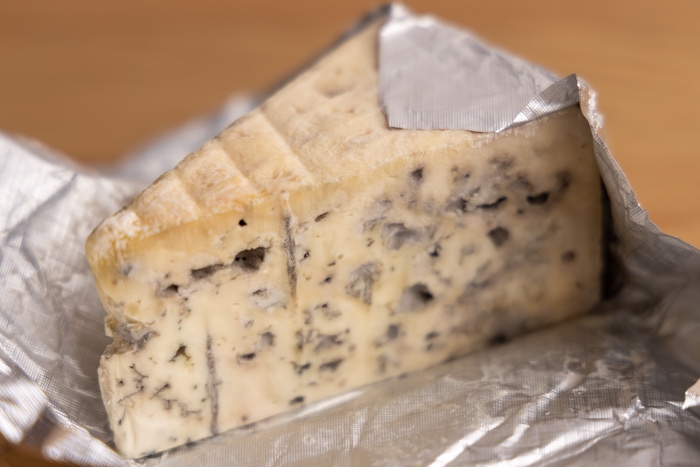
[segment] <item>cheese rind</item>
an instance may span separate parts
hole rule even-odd
[[[377,104],[375,59],[376,23],[344,44],[148,188],[135,201],[99,227],[88,240],[87,253],[107,313],[107,333],[115,338],[100,364],[100,384],[118,449],[127,456],[139,457],[222,432],[367,384],[427,367],[468,352],[502,336],[508,337],[587,311],[599,300],[602,263],[601,185],[588,125],[576,107],[494,136],[457,131],[390,130]]]

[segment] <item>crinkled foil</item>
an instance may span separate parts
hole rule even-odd
[[[255,104],[252,99],[233,99],[219,113],[194,122],[162,138],[108,174],[92,174],[38,144],[0,133],[0,215],[3,220],[0,247],[0,429],[7,440],[40,450],[45,457],[88,465],[275,465],[562,465],[697,465],[700,454],[700,384],[694,384],[700,373],[700,251],[663,233],[652,224],[597,132],[601,124],[592,90],[576,75],[562,80],[481,43],[457,28],[394,7],[381,35],[380,64],[382,100],[392,126],[445,129],[444,122],[477,131],[497,131],[579,101],[594,133],[597,159],[610,200],[618,252],[627,275],[623,291],[592,314],[476,353],[432,369],[353,391],[294,412],[138,461],[121,459],[111,448],[111,435],[99,392],[96,373],[100,356],[108,342],[103,329],[104,315],[84,257],[83,242],[92,228],[154,178]],[[440,96],[413,94],[437,76],[441,85],[455,84],[460,97],[444,109]],[[409,64],[400,58],[408,47],[435,46],[444,57],[456,59],[441,71],[425,64],[434,62],[429,48],[422,49]],[[491,89],[512,92],[512,98],[467,99],[485,94]]]
[[[391,8],[390,19],[381,32],[379,51],[379,85],[382,102],[389,125],[394,128],[431,130],[436,129],[468,130],[483,132],[497,132],[516,124],[534,119],[538,115],[532,115],[527,104],[559,80],[543,69],[484,44],[467,32],[440,22],[430,17],[415,17],[403,7],[396,5]],[[551,111],[561,109],[577,102],[577,93],[560,96],[550,94]]]

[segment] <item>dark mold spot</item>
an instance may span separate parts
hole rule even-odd
[[[286,216],[284,228],[285,230],[284,246],[287,257],[287,274],[288,276],[290,289],[292,297],[296,297],[297,281],[295,251],[295,241],[291,229],[291,219]]]
[[[239,224],[239,226],[243,227],[247,225],[246,221],[243,219],[241,219],[238,224]]]
[[[423,167],[420,167],[411,172],[411,179],[415,182],[420,183],[423,179]]]
[[[171,284],[160,291],[159,296],[164,297],[170,296],[178,293],[179,289],[179,286],[175,284]]]
[[[506,155],[497,155],[492,157],[489,161],[497,170],[501,171],[505,171],[513,166],[513,157]]]
[[[123,379],[119,379],[117,382],[118,387],[119,386],[123,386],[124,385],[124,381]]]
[[[503,196],[501,197],[500,197],[495,201],[491,203],[487,203],[475,206],[477,207],[477,208],[485,210],[494,210],[498,208],[500,206],[507,201],[507,197]]]
[[[373,262],[365,263],[353,271],[350,276],[350,281],[346,287],[346,293],[351,296],[361,299],[364,303],[369,304],[371,303],[372,295],[372,288],[374,283],[378,278],[380,274],[379,265]]]
[[[152,397],[155,397],[160,395],[160,393],[170,388],[170,384],[166,382],[165,384],[156,390]]]
[[[446,209],[448,211],[462,213],[467,213],[468,202],[465,198],[461,198],[454,199],[447,204]]]
[[[304,255],[303,253],[301,261],[305,261],[304,260],[309,258],[310,256],[310,252],[309,250],[305,250]]]
[[[329,308],[327,303],[325,303],[321,305],[316,307],[316,309],[320,309],[326,319],[331,320],[341,316],[341,311]]]
[[[217,375],[216,366],[216,359],[213,352],[212,345],[212,339],[211,335],[207,335],[206,346],[206,355],[208,371],[208,375],[206,385],[206,389],[207,395],[210,401],[211,414],[210,427],[210,431],[212,435],[218,434],[219,428],[218,418],[219,412],[218,400],[219,394],[219,386],[221,383]],[[183,412],[185,414],[190,414],[184,407]],[[193,411],[192,413],[197,413]]]
[[[561,261],[564,263],[569,263],[575,260],[577,256],[574,250],[569,250],[561,254]]]
[[[470,178],[470,173],[468,170],[463,172],[464,169],[454,166],[451,168],[451,172],[453,179],[451,180],[455,183],[462,183]]]
[[[250,352],[252,353],[244,354],[239,354],[237,358],[239,362],[242,361],[249,361],[253,360],[256,356],[256,353],[254,352]]]
[[[435,258],[439,257],[439,252],[441,248],[439,244],[435,244],[432,251],[428,251],[430,252],[428,253],[430,257]]]
[[[295,336],[297,341],[297,345],[296,345],[298,350],[302,350],[307,340],[304,336],[303,330],[301,329],[300,329],[296,331]]]
[[[145,388],[144,380],[148,378],[148,376],[144,374],[140,373],[136,368],[134,363],[128,366],[136,375],[134,378],[136,385],[137,392],[138,391],[143,391]]]
[[[342,359],[337,359],[332,361],[321,364],[319,368],[320,371],[336,371],[338,367],[343,361],[344,359],[340,358]]]
[[[314,219],[316,223],[317,222],[321,221],[324,219],[328,216],[329,212],[325,212],[319,215]]]
[[[438,337],[439,336],[439,332],[432,331],[427,334],[426,333],[425,340],[431,340]]]
[[[196,280],[200,280],[208,277],[214,274],[225,267],[223,264],[214,264],[202,268],[196,269],[191,270],[191,274],[192,278]]]
[[[397,337],[399,333],[400,325],[396,324],[391,324],[387,329],[386,336],[389,340],[393,340]]]
[[[416,229],[409,229],[402,223],[391,223],[384,226],[382,233],[382,236],[387,239],[387,247],[391,250],[396,250],[407,244],[420,242],[424,236],[423,231]]]
[[[304,320],[304,324],[307,325],[309,325],[313,323],[313,319],[314,319],[313,313],[309,310],[308,309],[303,311]]]
[[[470,190],[466,193],[461,193],[459,197],[453,198],[449,200],[446,206],[446,210],[463,214],[474,211],[478,206],[469,203],[475,196],[480,193],[482,187],[478,186]]]
[[[126,276],[128,276],[131,272],[133,269],[133,265],[129,263],[125,263],[119,270],[119,274]]]
[[[170,360],[170,362],[174,362],[177,358],[182,357],[186,359],[186,360],[190,360],[190,356],[187,353],[187,346],[183,344],[181,344],[176,351],[174,355]]]
[[[313,351],[317,352],[332,348],[335,346],[342,345],[343,341],[340,338],[340,334],[329,335],[325,335],[319,334],[316,338],[316,344]]]
[[[265,332],[260,335],[260,338],[258,344],[258,350],[264,349],[266,347],[275,345],[275,336],[273,333],[269,332]]]
[[[547,201],[549,197],[549,193],[548,192],[544,192],[539,194],[531,196],[527,196],[527,202],[532,205],[541,205],[547,202]]]
[[[291,362],[293,366],[295,372],[299,375],[300,375],[311,367],[311,363],[306,363],[302,365],[296,364],[298,363]]]
[[[243,415],[242,417],[241,415],[241,420],[243,423],[247,422],[248,418],[248,416],[247,415]]]
[[[290,405],[303,404],[305,399],[305,397],[303,396],[298,396],[294,398],[289,402]]]
[[[434,299],[433,295],[425,284],[421,283],[417,283],[405,289],[399,302],[398,311],[401,312],[406,312],[419,310],[423,308]]]
[[[247,271],[257,271],[264,260],[267,248],[261,247],[241,251],[235,256],[234,263],[238,265],[243,269]]]
[[[496,227],[488,232],[488,236],[495,246],[498,247],[502,246],[509,238],[510,234],[508,230],[502,227]]]
[[[418,297],[422,303],[426,303],[434,298],[432,293],[430,293],[426,285],[422,284],[418,284],[411,287],[412,293]]]
[[[258,289],[253,292],[252,295],[257,296],[267,296],[268,290],[263,288],[264,289]]]
[[[388,326],[386,333],[375,341],[375,346],[380,347],[395,339],[399,336],[400,330],[400,324],[392,324]]]
[[[120,354],[129,351],[138,351],[144,348],[148,340],[159,335],[156,331],[151,330],[146,327],[138,329],[133,329],[125,324],[119,324],[113,331],[114,340],[106,350],[106,355]]]
[[[486,287],[492,286],[501,274],[505,271],[503,270],[496,272],[490,272],[491,261],[487,261],[487,262],[478,267],[476,273],[474,280],[467,284],[465,291],[462,297],[471,297],[480,290]]]
[[[323,284],[327,284],[332,282],[333,276],[331,275],[329,276],[328,276],[320,283]]]

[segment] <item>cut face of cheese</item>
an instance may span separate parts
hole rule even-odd
[[[104,354],[98,376],[118,449],[129,457],[139,457],[220,433],[357,387],[443,362],[505,337],[513,336],[587,311],[600,299],[602,260],[601,186],[588,124],[575,107],[497,135],[452,131],[389,130],[377,102],[376,23],[346,42],[149,187],[129,205],[99,226],[87,241],[87,253],[107,315],[106,326],[114,341]]]

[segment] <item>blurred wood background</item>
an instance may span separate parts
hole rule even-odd
[[[29,2],[0,0],[0,130],[33,137],[89,166],[109,164],[165,130],[215,109],[232,94],[264,91],[328,45],[365,12],[381,4],[371,0],[274,2],[267,0],[166,0],[103,2],[88,0],[36,0]],[[700,247],[700,116],[700,3],[696,0],[669,0],[661,3],[650,0],[597,0],[585,1],[539,0],[533,3],[513,0],[482,1],[412,0],[406,6],[419,13],[431,13],[474,31],[483,38],[563,76],[577,72],[597,90],[610,148],[631,182],[641,202],[662,230]]]

